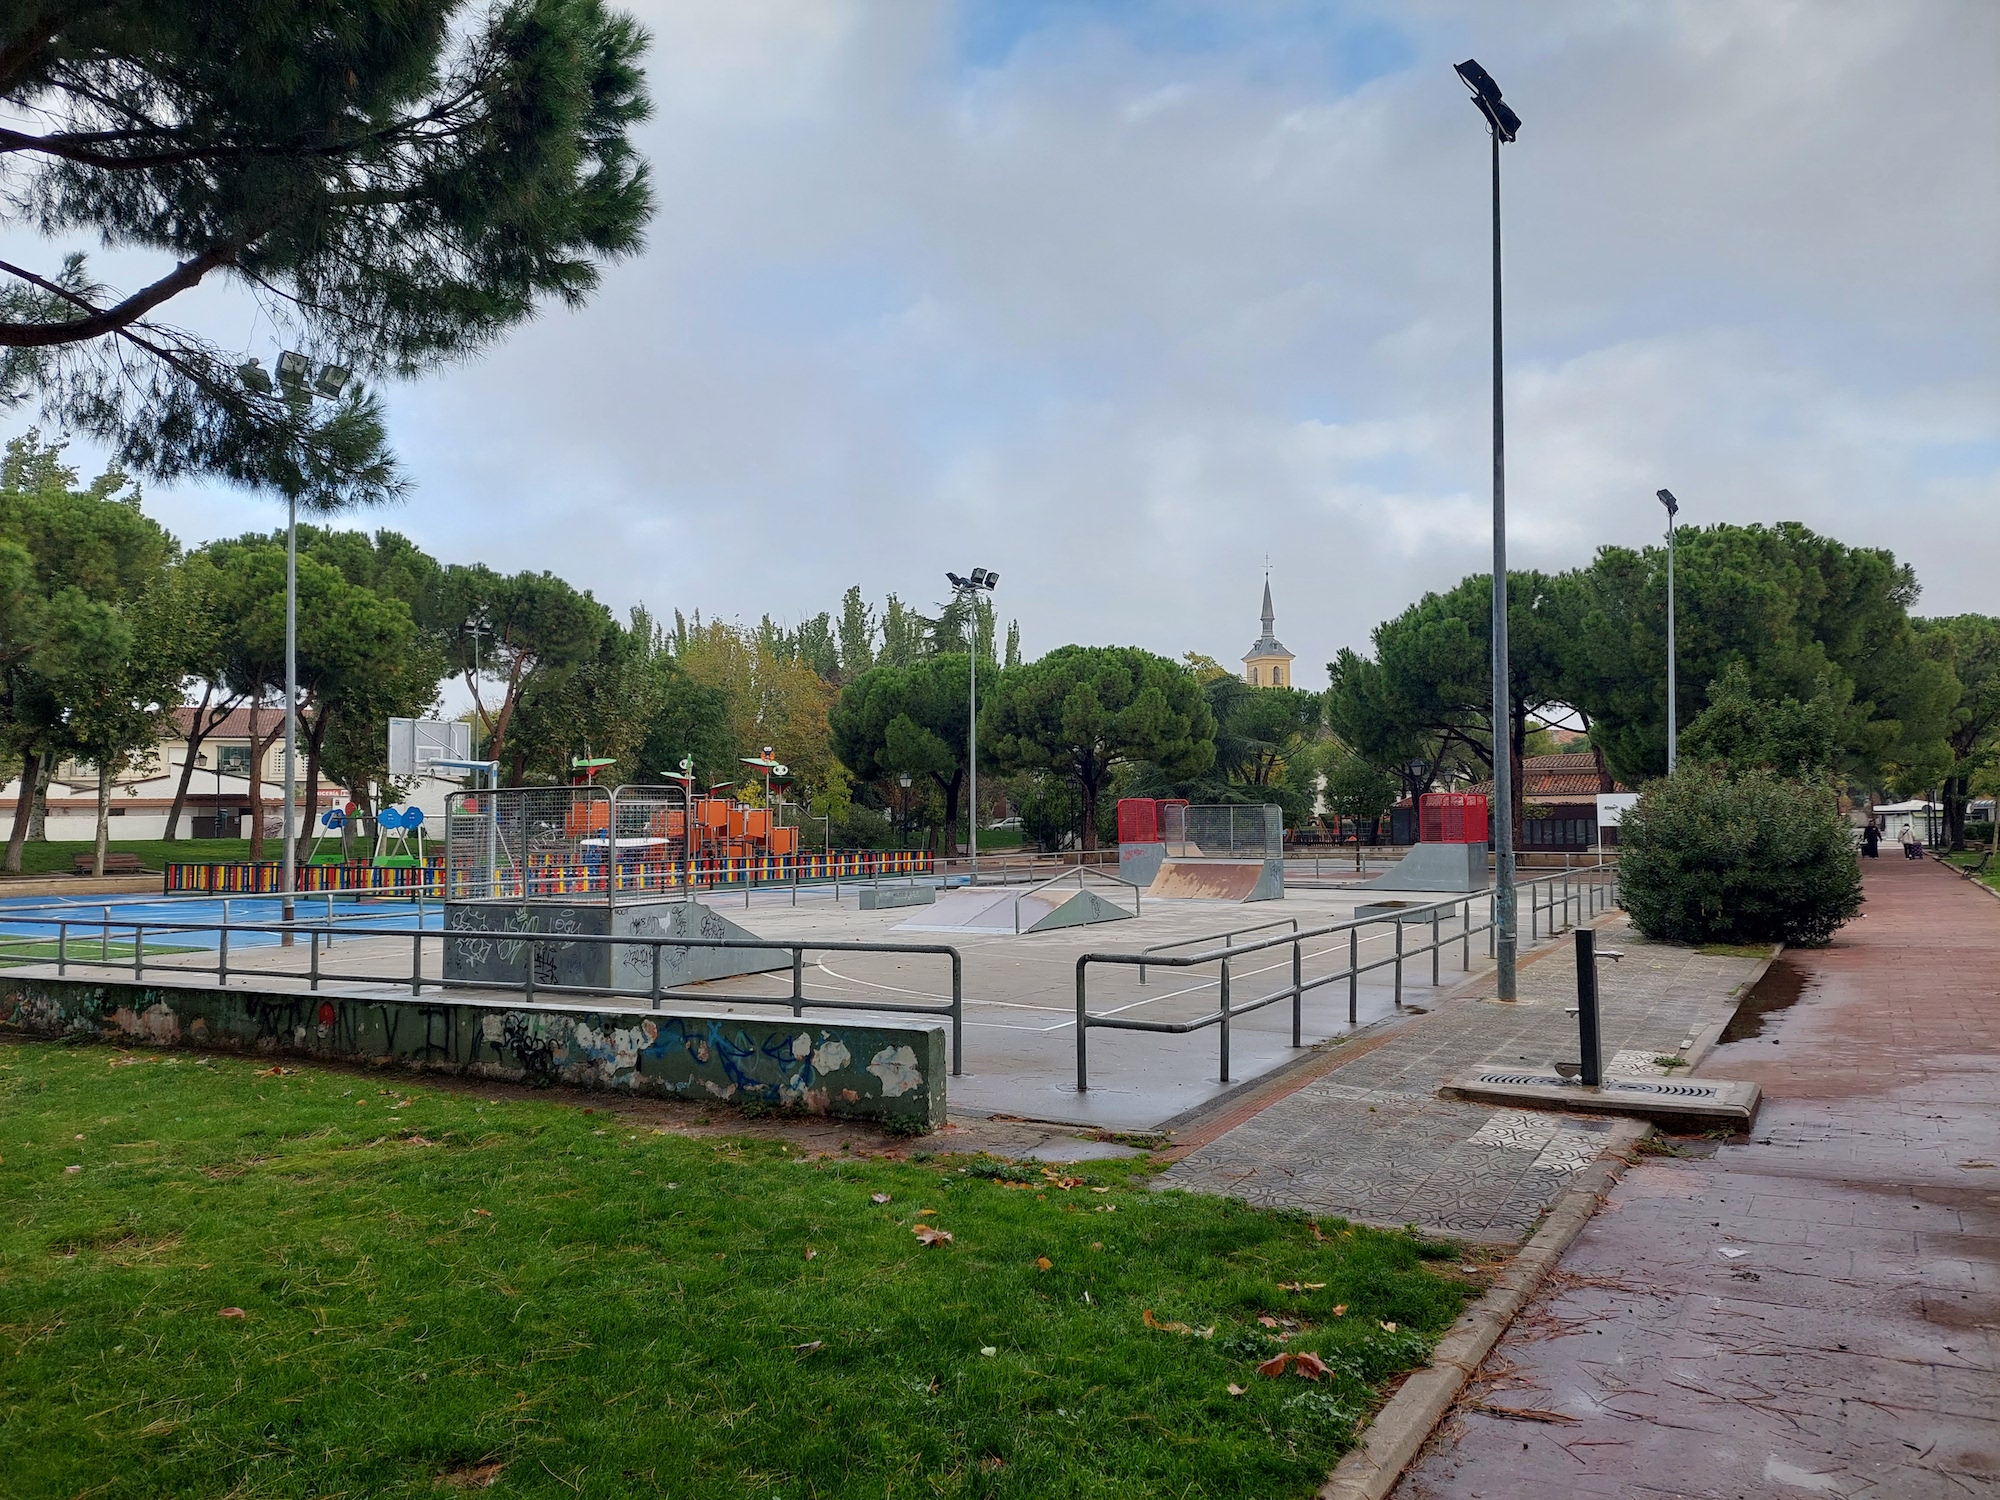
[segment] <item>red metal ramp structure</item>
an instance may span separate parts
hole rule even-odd
[[[1282,815],[1276,804],[1196,806],[1177,800],[1126,799],[1119,802],[1120,870],[1125,879],[1144,880],[1147,894],[1161,899],[1200,899],[1245,902],[1283,898]]]

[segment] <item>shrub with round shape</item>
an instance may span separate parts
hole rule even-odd
[[[1639,933],[1651,939],[1695,944],[1780,942],[1795,946],[1821,947],[1862,905],[1860,876],[1851,831],[1832,790],[1822,783],[1791,780],[1758,770],[1734,777],[1714,766],[1683,766],[1675,775],[1651,782],[1619,829],[1622,901]]]

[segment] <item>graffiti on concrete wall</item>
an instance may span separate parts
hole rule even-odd
[[[938,1027],[850,1023],[810,1026],[792,1019],[506,1005],[473,1001],[324,995],[0,976],[0,1025],[46,1036],[90,1034],[127,1044],[291,1053],[421,1069],[443,1069],[542,1085],[746,1101],[850,1117],[900,1119],[927,1129],[943,1122],[945,1037]]]

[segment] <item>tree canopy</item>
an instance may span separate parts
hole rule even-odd
[[[905,666],[877,666],[864,673],[844,690],[829,719],[834,747],[843,765],[860,781],[877,781],[906,774],[929,779],[942,799],[946,853],[955,852],[961,793],[968,765],[970,658],[963,653],[924,658]]]
[[[379,398],[358,380],[318,407],[295,381],[258,389],[237,375],[239,357],[167,317],[195,287],[221,279],[249,293],[276,330],[311,358],[372,378],[409,377],[480,349],[552,301],[575,306],[592,291],[605,263],[636,251],[653,202],[628,132],[650,110],[639,66],[645,32],[597,0],[502,0],[483,12],[456,0],[24,0],[0,10],[0,169],[10,225],[61,247],[54,265],[0,264],[0,403],[38,395],[49,418],[104,442],[129,469],[163,477],[194,475],[277,489],[319,508],[384,498],[401,486],[384,444]],[[155,265],[140,285],[120,292],[94,279],[86,246]]]
[[[1007,672],[981,708],[981,749],[1004,771],[1054,770],[1074,781],[1081,799],[1084,847],[1096,847],[1099,799],[1116,767],[1136,761],[1148,761],[1177,776],[1205,772],[1215,762],[1215,720],[1193,675],[1181,665],[1136,647],[1091,647],[1070,645]]]

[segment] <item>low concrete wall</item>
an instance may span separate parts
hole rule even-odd
[[[1382,876],[1359,888],[1373,890],[1412,890],[1434,892],[1473,892],[1486,889],[1491,883],[1488,871],[1488,846],[1484,844],[1456,844],[1431,843],[1414,845],[1398,865]]]
[[[860,888],[859,910],[883,910],[936,904],[937,888],[927,883],[896,886],[864,886]]]
[[[506,901],[451,902],[446,904],[445,925],[450,932],[466,934],[446,942],[444,974],[449,981],[516,987],[524,983],[531,950],[536,983],[649,995],[652,987],[652,947],[560,941],[568,935],[663,937],[755,942],[758,936],[702,902],[676,899],[623,905],[613,910],[600,902]],[[663,990],[733,976],[789,969],[791,954],[768,949],[664,946],[660,951],[660,979]],[[556,935],[556,941],[524,942],[523,933]]]
[[[111,983],[16,973],[0,973],[0,1026],[44,1037],[87,1037],[130,1046],[171,1046],[304,1057],[644,1095],[767,1104],[926,1132],[945,1123],[947,1051],[942,1027],[809,1022],[782,1015],[767,1017],[596,1007],[525,1006],[454,998],[381,998],[152,983]]]

